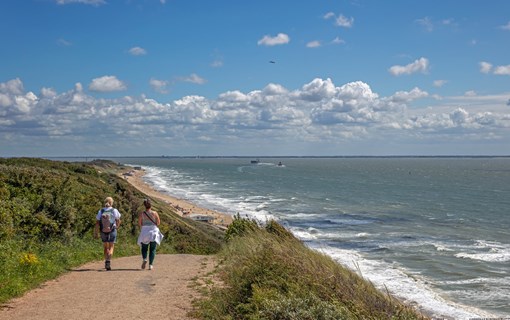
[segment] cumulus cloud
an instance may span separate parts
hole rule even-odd
[[[266,35],[256,43],[259,45],[270,46],[281,45],[286,44],[290,42],[290,38],[287,34],[283,33],[278,33],[278,35],[273,37]]]
[[[480,68],[480,72],[486,74],[491,72],[492,68],[492,64],[484,61],[483,61],[479,63]]]
[[[122,91],[127,89],[126,85],[115,76],[104,76],[102,77],[93,79],[91,83],[89,85],[89,90],[99,92],[105,92]]]
[[[510,65],[498,66],[493,66],[491,63],[483,61],[479,63],[480,68],[480,72],[483,73],[488,74],[492,72],[493,74],[498,75],[510,75]]]
[[[134,55],[132,56],[137,56],[146,55],[147,53],[147,51],[143,48],[136,46],[137,47],[133,47],[128,50],[129,54]]]
[[[397,65],[390,67],[389,71],[392,75],[397,76],[407,74],[407,75],[419,72],[425,73],[428,72],[429,64],[429,60],[423,57],[419,59],[414,61],[414,62],[404,66]]]
[[[445,85],[448,81],[446,80],[434,80],[433,83],[434,86],[437,87],[441,87]]]
[[[180,78],[181,81],[188,82],[196,84],[204,84],[208,81],[207,80],[194,73],[193,73],[189,75],[190,76]]]
[[[500,29],[508,31],[510,31],[510,21],[505,25],[500,26]]]
[[[169,92],[168,91],[167,87],[169,84],[169,82],[165,80],[160,80],[153,78],[151,78],[149,82],[149,83],[153,90],[159,93],[165,94]]]
[[[337,37],[330,42],[333,44],[344,44],[345,42],[344,40],[338,37]]]
[[[291,142],[297,145],[304,142],[315,143],[338,143],[363,139],[399,139],[404,136],[420,136],[426,139],[432,133],[465,138],[481,132],[483,136],[498,137],[510,135],[510,109],[487,112],[486,108],[475,111],[469,105],[495,105],[504,106],[509,102],[508,95],[491,97],[475,96],[460,96],[453,104],[451,99],[441,109],[413,108],[413,102],[430,97],[429,93],[417,87],[382,97],[366,83],[358,81],[337,85],[330,79],[317,78],[292,91],[277,83],[271,83],[260,89],[248,92],[234,91],[224,92],[214,99],[194,95],[163,103],[143,96],[135,97],[128,96],[112,99],[97,98],[85,93],[81,84],[77,83],[73,89],[60,93],[51,88],[42,88],[38,95],[25,91],[21,79],[14,79],[0,84],[0,137],[12,137],[29,141],[51,137],[59,141],[65,137],[86,141],[95,146],[106,139],[127,147],[144,146],[149,138],[158,145],[170,140],[175,144],[226,143],[230,145],[245,145],[251,141],[279,140],[286,145]],[[169,82],[152,78],[150,84],[156,90],[165,90]],[[95,83],[102,88],[111,80],[104,77]]]
[[[348,18],[342,15],[341,15],[337,17],[334,24],[341,27],[350,28],[352,27],[354,22],[354,17]]]
[[[497,75],[510,75],[510,65],[505,65],[507,66],[496,66],[494,69],[494,74]]]
[[[320,41],[316,40],[315,41],[311,41],[306,44],[306,47],[311,48],[316,48],[321,46],[321,45]]]
[[[337,16],[335,13],[331,12],[327,12],[323,17],[325,20],[334,19],[334,25],[346,28],[350,28],[352,27],[354,23],[354,17],[348,18],[341,14]]]

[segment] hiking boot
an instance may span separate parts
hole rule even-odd
[[[145,269],[146,267],[147,261],[145,260],[143,260],[141,267],[141,269]]]
[[[109,271],[111,270],[111,268],[110,261],[105,261],[105,269]]]
[[[149,270],[153,270],[153,265],[149,265]]]

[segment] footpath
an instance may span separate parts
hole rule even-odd
[[[179,320],[194,319],[187,316],[192,307],[192,301],[200,295],[195,286],[194,280],[198,277],[206,275],[214,268],[214,256],[185,255],[181,254],[171,255],[156,255],[154,270],[140,270],[141,258],[137,256],[112,259],[112,271],[105,271],[103,261],[89,263],[71,270],[59,278],[47,282],[40,287],[29,292],[23,296],[10,301],[0,307],[0,320],[19,320],[36,319],[40,320],[77,319],[103,319],[107,320],[118,319],[172,319]]]

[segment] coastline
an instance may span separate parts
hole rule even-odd
[[[180,198],[156,190],[144,181],[143,178],[145,174],[145,170],[143,169],[134,170],[130,168],[129,170],[123,170],[118,172],[117,175],[125,180],[141,192],[154,199],[160,200],[173,207],[176,213],[183,217],[190,217],[194,215],[200,215],[214,218],[210,223],[222,229],[226,229],[233,219],[232,215],[201,207],[195,204]]]

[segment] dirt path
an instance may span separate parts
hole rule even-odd
[[[200,294],[193,287],[193,279],[197,276],[205,275],[214,268],[213,256],[183,255],[157,255],[154,270],[140,270],[141,258],[137,256],[114,259],[112,263],[112,271],[104,271],[104,262],[94,262],[86,264],[73,270],[57,279],[47,282],[40,288],[31,291],[22,297],[9,302],[0,311],[0,320],[36,319],[40,320],[71,319],[177,319],[181,320],[190,319],[186,314],[191,308],[191,301]],[[106,303],[107,308],[101,307]],[[105,309],[109,311],[99,311]]]

